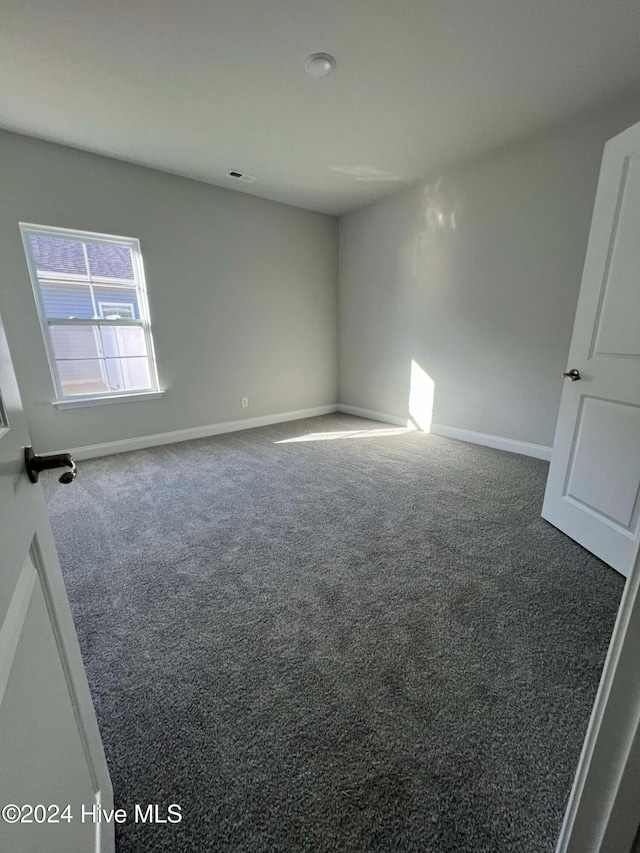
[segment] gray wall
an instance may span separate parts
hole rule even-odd
[[[551,132],[514,144],[389,197],[369,207],[345,216],[340,223],[340,291],[339,304],[340,402],[398,416],[408,415],[410,364],[414,359],[435,383],[433,423],[551,446],[578,294],[603,144],[608,139],[640,119],[640,96]]]
[[[547,445],[552,443],[602,150],[605,141],[640,118],[640,97],[467,163],[340,219],[339,311],[336,219],[20,136],[0,132],[0,300],[35,445],[42,451],[128,438],[335,403],[339,358],[341,403],[401,416],[409,414],[410,365],[413,359],[435,381],[434,423]],[[161,382],[166,391],[163,399],[61,411],[50,406],[54,395],[18,228],[18,220],[141,238]],[[240,409],[240,397],[250,397],[250,409]]]
[[[337,396],[337,219],[20,136],[0,132],[0,311],[4,317],[34,444],[40,452],[116,440],[335,403]],[[166,392],[162,399],[60,411],[52,407],[53,389],[17,222],[22,221],[140,238],[146,273],[160,381]],[[240,409],[241,396],[249,396],[249,409]]]

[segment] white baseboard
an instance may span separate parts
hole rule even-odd
[[[331,404],[324,406],[197,427],[74,448],[70,451],[76,460],[88,459],[200,438],[295,420],[339,412],[402,427],[406,427],[412,423],[409,419],[398,416],[343,404]],[[433,434],[546,460],[550,460],[552,448],[497,436],[433,423],[429,432]]]
[[[551,457],[552,447],[544,446],[484,433],[432,423],[429,432],[432,434],[468,442],[549,461]],[[338,411],[365,418],[405,427],[412,424],[411,420],[397,416],[339,403]]]
[[[334,413],[339,409],[336,403],[307,409],[257,417],[191,428],[86,446],[71,449],[73,457],[77,460],[96,458],[109,455],[179,442],[279,423]]]
[[[521,441],[459,428],[436,424],[432,424],[430,430],[432,434],[464,441],[518,454],[524,455],[548,461],[551,459],[552,448],[547,446],[539,445]]]
[[[408,419],[396,416],[362,408],[343,404],[338,404],[337,411],[344,413],[372,420],[379,421],[403,427],[407,427],[409,423]]]

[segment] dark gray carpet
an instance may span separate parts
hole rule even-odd
[[[413,851],[440,853],[539,853],[553,851],[623,586],[622,578],[539,518],[547,468],[544,462],[419,433],[395,435],[384,425],[338,414],[82,463],[77,483],[62,488],[53,477],[47,491],[51,515],[119,805],[181,803],[184,822],[166,827],[125,825],[118,830],[119,853],[205,851]],[[334,440],[276,443],[305,433],[356,432]]]

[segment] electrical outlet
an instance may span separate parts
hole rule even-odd
[[[241,400],[241,407],[244,408],[248,408],[249,404],[249,402],[248,397],[242,397]]]

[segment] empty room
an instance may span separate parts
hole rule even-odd
[[[4,0],[0,41],[0,852],[7,853],[127,853],[237,851],[480,853],[631,853],[640,850],[640,677],[640,25],[638,2],[593,0],[111,0]]]

